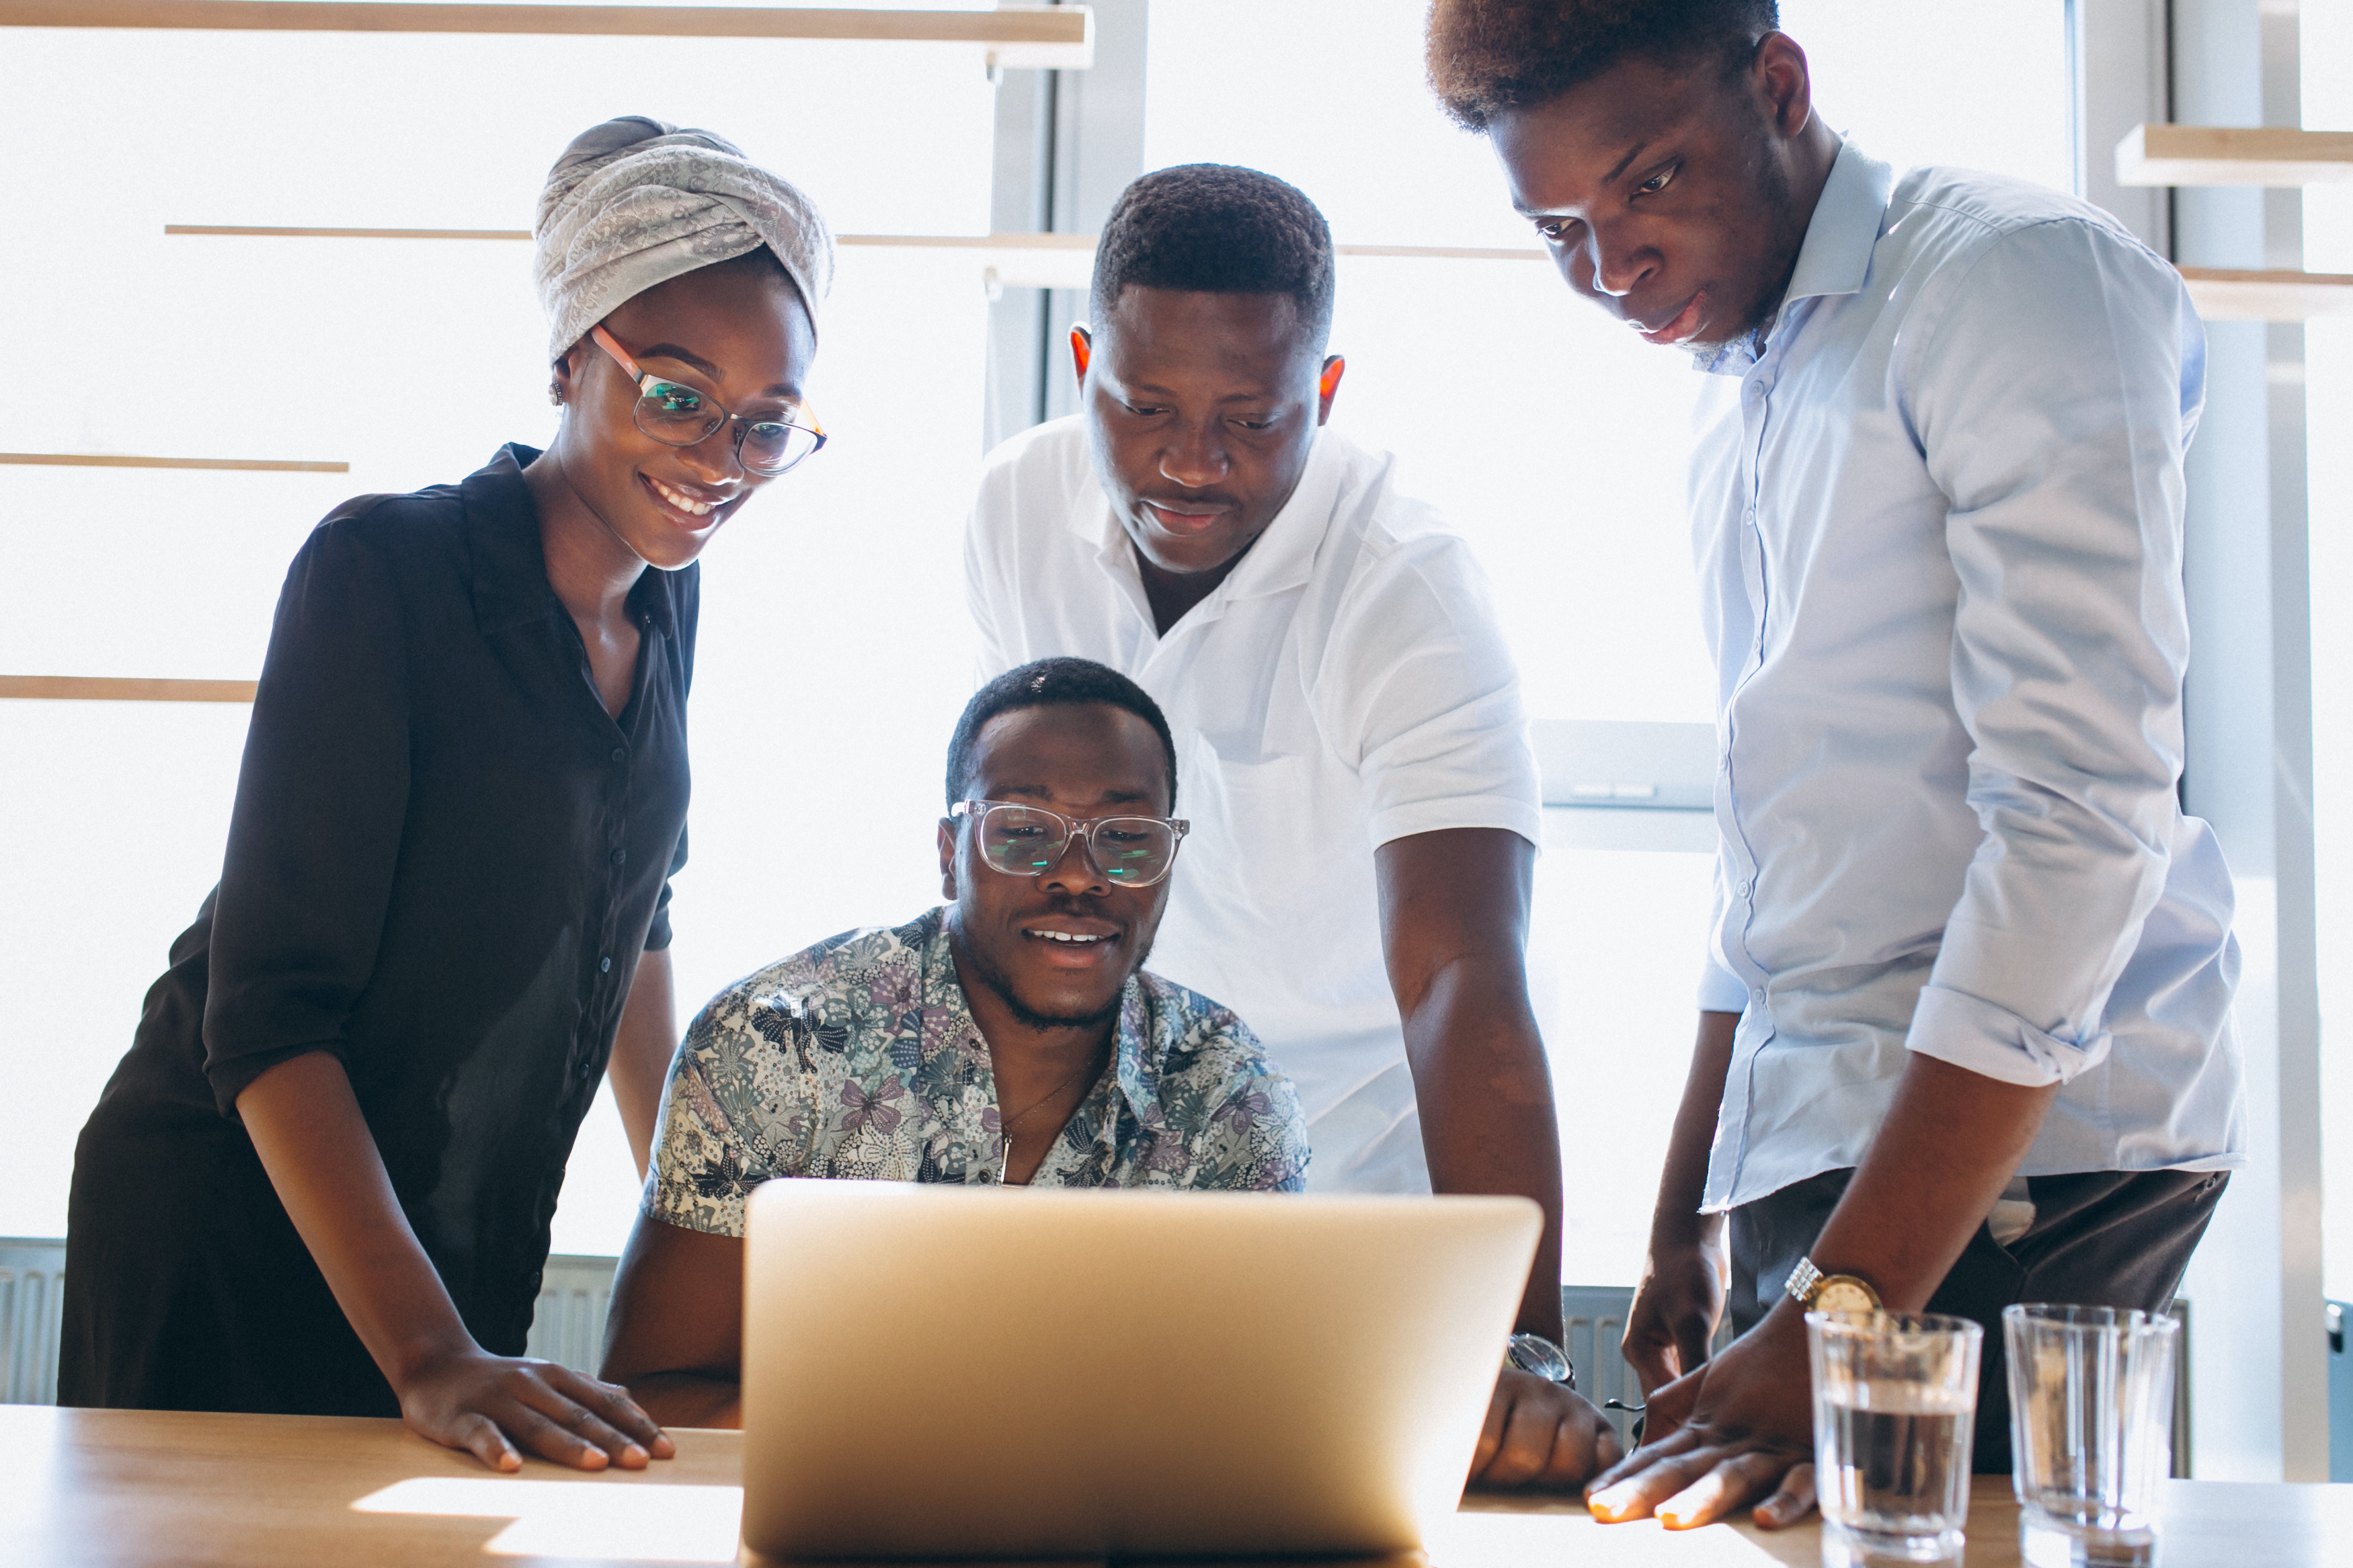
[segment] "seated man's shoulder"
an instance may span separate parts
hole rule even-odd
[[[1304,1119],[1293,1083],[1234,1011],[1188,988],[1145,971],[1136,976],[1143,995],[1145,1021],[1142,1052],[1156,1086],[1164,1126],[1194,1141],[1201,1153],[1194,1184],[1205,1187],[1298,1190],[1309,1158]]]
[[[901,927],[859,928],[835,935],[740,979],[710,1000],[690,1034],[688,1050],[717,1035],[732,1035],[751,1048],[782,1049],[800,1044],[837,1055],[846,1048],[856,1021],[875,1008],[895,1011],[916,1002],[922,990],[926,952],[940,935],[941,916],[936,909]]]
[[[828,1123],[828,1100],[848,1085],[892,1076],[893,1067],[885,1055],[907,1011],[922,1005],[927,964],[942,922],[937,910],[904,926],[846,931],[762,969],[723,990],[697,1015],[673,1066],[645,1209],[653,1217],[679,1227],[733,1237],[743,1234],[744,1198],[760,1182],[776,1177],[825,1173],[812,1166]]]

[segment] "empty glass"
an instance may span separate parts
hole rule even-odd
[[[1812,1376],[1818,1497],[1825,1525],[1821,1555],[1830,1566],[1958,1562],[1964,1541],[1982,1329],[1966,1319],[1927,1314],[1812,1312],[1807,1315]]]
[[[2002,1312],[2010,1402],[2015,1492],[2021,1508],[2021,1555],[2035,1568],[2147,1564],[2155,1559],[2155,1510],[2170,1466],[2171,1425],[2179,1324],[2170,1317],[2108,1308],[2027,1304],[2008,1306]]]

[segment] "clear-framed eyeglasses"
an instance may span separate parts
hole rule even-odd
[[[949,815],[972,821],[975,853],[991,868],[1008,875],[1030,877],[1043,876],[1060,863],[1073,837],[1082,838],[1095,866],[1117,886],[1142,888],[1166,879],[1189,825],[1186,820],[1143,816],[1118,816],[1079,821],[1035,805],[975,799],[954,804]]]
[[[754,418],[733,415],[709,394],[692,386],[646,373],[600,324],[590,327],[589,336],[614,359],[638,391],[631,416],[638,430],[656,441],[675,447],[695,447],[732,421],[736,460],[746,471],[765,476],[781,475],[820,448],[828,438],[806,407],[792,410],[793,416],[771,416]]]

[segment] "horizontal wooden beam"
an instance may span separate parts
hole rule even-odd
[[[158,679],[0,675],[0,700],[154,701],[248,703],[255,700],[256,681]]]
[[[2226,185],[2285,186],[2353,181],[2353,132],[2307,131],[2284,128],[2207,127],[2154,123],[2137,126],[2116,145],[2116,182],[2126,186],[2205,186]]]
[[[1081,5],[1029,6],[978,11],[721,6],[340,3],[319,0],[0,0],[0,26],[79,28],[719,37],[971,44],[987,47],[993,63],[1016,68],[1086,68],[1092,64],[1093,21],[1091,8]]]
[[[836,237],[843,247],[966,250],[985,260],[992,281],[1004,288],[1084,288],[1091,269],[1095,236],[1066,233],[999,233],[985,235],[843,235]],[[2301,320],[2342,314],[2353,306],[2353,276],[2183,268],[2193,300],[2202,314],[2213,320]],[[166,235],[290,237],[527,240],[528,231],[445,229],[351,228],[166,225]],[[1549,260],[1549,252],[1536,247],[1483,247],[1341,244],[1335,250],[1345,258],[1527,262]]]
[[[349,462],[126,456],[96,454],[25,453],[0,452],[0,465],[324,473],[348,473]]]
[[[500,230],[227,226],[165,225],[165,236],[185,236],[450,240],[529,240],[533,234],[527,230]]]
[[[2328,317],[2353,316],[2353,274],[2317,274],[2303,272],[2185,268],[2181,269],[2194,305],[2204,319],[2295,321]]]

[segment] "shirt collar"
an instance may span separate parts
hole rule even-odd
[[[1894,181],[1893,166],[1870,158],[1852,143],[1842,141],[1814,208],[1787,291],[1771,317],[1756,331],[1731,343],[1712,345],[1694,352],[1694,363],[1703,372],[1740,374],[1762,357],[1771,335],[1798,301],[1859,292],[1867,280],[1871,261],[1883,227]]]
[[[1276,517],[1249,547],[1219,588],[1187,615],[1186,620],[1215,618],[1230,601],[1281,594],[1307,581],[1337,501],[1345,458],[1327,431],[1319,430],[1296,485]],[[1131,591],[1133,599],[1150,619],[1133,543],[1103,489],[1096,485],[1096,507],[1077,509],[1071,519],[1073,530],[1092,539],[1107,571]]]
[[[521,471],[543,453],[518,442],[502,445],[487,464],[459,485],[472,568],[471,588],[478,629],[488,634],[544,620],[560,606],[546,574],[536,506]],[[675,638],[675,617],[664,574],[649,566],[632,587],[628,602],[667,638]]]

